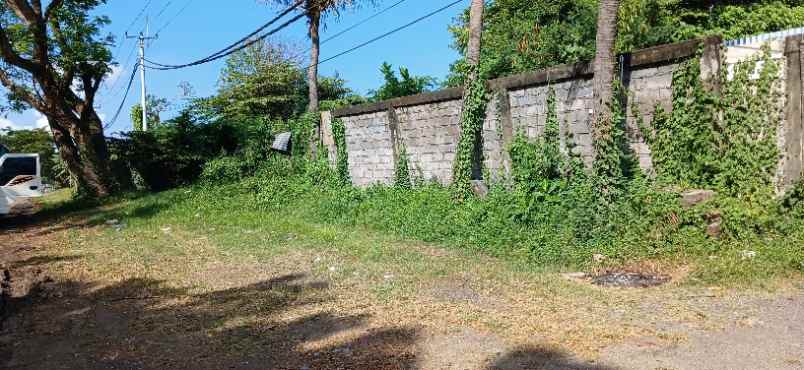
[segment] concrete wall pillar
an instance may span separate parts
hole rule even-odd
[[[321,117],[320,125],[321,129],[320,132],[322,144],[323,148],[326,152],[329,163],[334,166],[336,162],[337,150],[332,133],[332,129],[331,125],[332,121],[332,115],[330,111],[324,111],[320,113]]]
[[[721,89],[721,60],[722,54],[721,52],[722,38],[718,36],[705,38],[703,51],[700,62],[701,68],[701,78],[708,90],[719,93]]]
[[[784,55],[786,60],[785,83],[785,108],[783,125],[780,138],[783,143],[781,150],[783,157],[781,167],[779,183],[779,190],[784,191],[801,178],[804,159],[804,126],[802,126],[802,74],[802,65],[804,57],[801,52],[802,46],[802,35],[786,37]]]

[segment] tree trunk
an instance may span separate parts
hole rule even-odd
[[[480,58],[484,4],[484,0],[472,0],[470,8],[470,35],[466,53],[467,69],[464,83],[461,119],[461,135],[459,141],[454,165],[453,182],[459,196],[463,197],[472,191],[471,180],[482,178],[482,139],[481,135],[482,127],[482,120],[486,107],[486,102],[484,81],[480,81],[479,64]]]
[[[470,24],[469,22],[470,32],[466,54],[467,64],[473,67],[478,67],[480,58],[482,29],[484,6],[484,0],[472,0],[470,11]],[[471,73],[467,78],[468,81],[474,81],[478,76],[477,68],[470,68]]]
[[[110,168],[108,147],[102,129],[102,123],[95,112],[89,112],[81,122],[73,122],[73,119],[55,114],[47,114],[53,136],[61,159],[65,164],[68,170],[78,183],[79,191],[91,196],[99,198],[111,195],[116,188],[115,181]],[[76,127],[72,132],[67,132],[63,127]]]
[[[309,27],[309,34],[311,42],[311,50],[310,65],[308,69],[308,82],[309,100],[307,110],[308,113],[316,113],[319,111],[318,80],[318,69],[320,49],[320,44],[319,33],[321,12],[317,9],[308,9]],[[310,153],[314,159],[318,156],[318,143],[320,139],[320,122],[314,128],[313,136],[310,141]]]
[[[600,0],[596,39],[596,53],[594,63],[594,74],[593,89],[594,109],[591,122],[595,127],[595,138],[602,132],[611,131],[601,129],[600,125],[611,125],[611,106],[613,95],[613,87],[616,63],[615,46],[617,31],[619,0]]]
[[[309,18],[309,31],[311,42],[311,46],[310,65],[307,72],[308,74],[308,83],[309,99],[307,111],[310,112],[318,112],[319,108],[317,80],[318,78],[318,68],[320,49],[319,31],[320,25],[320,12],[316,10],[311,10],[308,16]]]

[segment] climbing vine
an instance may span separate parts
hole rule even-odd
[[[311,143],[315,133],[315,129],[320,123],[320,115],[317,113],[307,113],[296,119],[288,120],[287,125],[292,134],[292,148],[291,152],[293,156],[304,156],[309,152]]]
[[[479,154],[478,146],[482,145],[481,138],[481,132],[486,113],[487,95],[485,80],[478,77],[467,84],[464,94],[464,107],[461,118],[461,130],[453,173],[453,185],[457,197],[461,198],[471,194],[471,183],[473,168],[476,163],[481,162],[475,157]],[[478,66],[468,66],[467,75],[471,75]]]
[[[331,129],[336,148],[336,171],[340,180],[345,183],[350,183],[350,179],[348,169],[348,154],[346,146],[345,131],[345,126],[344,121],[340,118],[334,118],[331,123]]]
[[[556,110],[555,91],[549,87],[547,97],[547,113],[544,132],[538,139],[531,141],[521,132],[517,133],[508,149],[511,160],[511,176],[518,189],[530,193],[544,186],[546,180],[553,180],[560,179],[568,165],[567,158],[561,152],[559,122]]]
[[[722,66],[721,87],[719,92],[704,85],[700,78],[700,61],[693,57],[673,74],[673,109],[669,114],[657,105],[649,128],[642,122],[638,124],[651,149],[656,173],[661,181],[687,187],[710,188],[737,198],[748,199],[758,195],[769,196],[772,192],[772,184],[778,161],[777,128],[781,118],[779,79],[779,66],[771,57],[769,48],[765,47],[762,54],[734,65],[733,76],[728,76],[728,69]]]
[[[394,181],[394,187],[402,189],[411,189],[411,178],[410,176],[408,159],[405,146],[401,145],[396,165]]]
[[[604,194],[610,194],[614,189],[622,187],[626,180],[633,178],[636,174],[640,173],[635,156],[630,147],[625,127],[625,111],[622,105],[625,89],[618,80],[614,87],[614,97],[610,103],[611,113],[608,122],[598,121],[595,126],[596,131],[594,140],[595,156],[593,171],[597,184]]]

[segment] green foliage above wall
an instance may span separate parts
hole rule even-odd
[[[408,69],[404,67],[399,67],[399,78],[391,65],[385,61],[380,68],[385,83],[376,90],[369,91],[370,101],[380,101],[400,97],[418,94],[423,92],[432,90],[437,84],[437,80],[433,77],[427,76],[413,76]]]
[[[289,50],[285,45],[268,42],[260,42],[233,54],[228,58],[219,78],[219,91],[212,99],[212,103],[223,115],[234,118],[246,116],[259,116],[277,118],[283,118],[291,116],[302,111],[306,100],[306,84],[303,71],[289,55]]]
[[[554,65],[593,59],[594,53],[597,1],[593,0],[495,0],[488,3],[485,15],[481,73],[488,78],[540,69]],[[617,46],[618,51],[623,52],[650,46],[686,40],[693,38],[718,34],[727,39],[780,30],[804,25],[804,5],[799,1],[764,0],[760,1],[701,1],[667,0],[621,0]],[[463,54],[468,38],[468,9],[450,28],[454,38],[454,48]],[[463,80],[461,71],[464,63],[462,58],[454,64],[447,85],[460,86]]]

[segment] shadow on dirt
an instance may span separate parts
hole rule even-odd
[[[540,348],[532,348],[528,347],[513,350],[502,356],[489,366],[487,370],[529,370],[533,369],[548,370],[615,370],[615,368],[590,363],[580,362],[565,353],[553,350]]]
[[[151,202],[132,209],[119,205],[112,207],[104,207],[96,203],[87,203],[81,206],[65,206],[46,210],[30,215],[4,216],[0,221],[0,233],[26,233],[30,236],[43,236],[53,233],[71,229],[90,227],[101,225],[110,220],[150,219],[169,208],[171,204],[163,202]]]
[[[66,262],[80,259],[83,257],[78,255],[72,256],[35,256],[19,261],[12,263],[10,267],[12,269],[16,269],[26,267],[33,267],[55,263]]]
[[[325,282],[311,281],[306,275],[293,274],[247,286],[194,295],[186,289],[171,288],[158,281],[143,279],[129,279],[109,286],[97,287],[74,281],[42,283],[27,295],[11,299],[17,313],[7,319],[0,343],[0,368],[11,369],[319,369],[339,368],[410,369],[416,368],[411,349],[417,338],[417,331],[409,328],[395,328],[364,330],[368,316],[340,315],[334,312],[319,311],[311,314],[289,313],[293,309],[325,303],[321,293],[327,286]],[[338,340],[326,340],[336,335]]]

